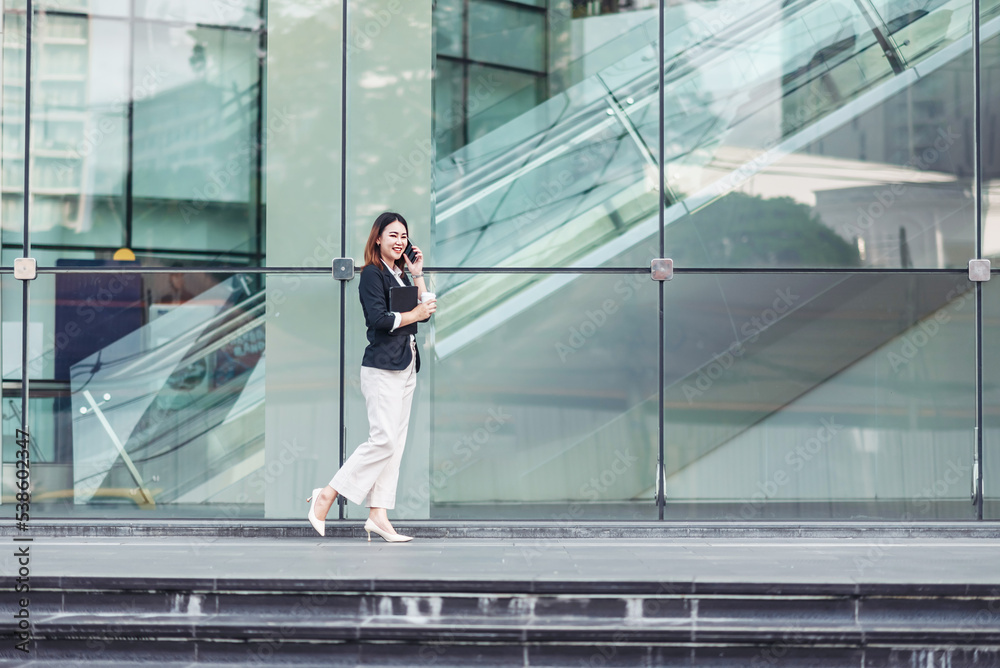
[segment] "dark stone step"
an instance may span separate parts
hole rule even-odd
[[[841,594],[808,594],[775,590],[746,594],[738,583],[699,583],[700,591],[666,593],[658,583],[630,583],[632,591],[621,591],[622,583],[562,582],[528,584],[522,591],[486,589],[487,580],[466,591],[441,586],[441,581],[410,582],[409,589],[394,589],[388,581],[214,581],[210,582],[147,580],[124,583],[120,579],[64,578],[57,582],[32,582],[30,608],[34,637],[48,641],[137,639],[152,642],[203,640],[257,642],[280,638],[281,642],[480,643],[531,643],[602,646],[620,642],[767,646],[778,642],[791,646],[837,645],[846,647],[955,645],[1000,646],[1000,593],[970,594],[968,585],[955,585],[949,593],[877,593],[877,585],[867,585],[868,592]],[[0,600],[0,632],[12,646],[16,627],[14,597]]]
[[[400,619],[373,616],[335,619],[240,615],[204,615],[195,618],[181,615],[140,615],[127,618],[102,615],[66,614],[39,617],[34,620],[34,638],[53,640],[71,639],[159,641],[182,640],[312,642],[332,643],[337,641],[458,644],[471,643],[523,644],[532,643],[600,646],[618,643],[646,644],[655,643],[710,645],[718,644],[760,646],[782,643],[787,646],[807,647],[832,645],[850,647],[879,646],[1000,646],[1000,628],[995,624],[988,626],[955,624],[952,618],[924,624],[913,619],[901,619],[882,625],[869,622],[850,624],[798,623],[794,620],[772,620],[763,623],[696,619],[676,623],[668,619],[629,623],[600,620],[549,619],[545,620],[438,618],[434,620]]]
[[[27,666],[86,666],[96,668],[121,668],[147,665],[165,668],[229,666],[358,666],[385,667],[520,666],[536,668],[557,668],[602,666],[608,668],[643,666],[649,667],[708,666],[716,668],[907,668],[931,666],[954,668],[996,668],[1000,663],[1000,647],[798,647],[775,643],[764,647],[724,645],[680,646],[661,643],[637,645],[622,642],[601,646],[548,645],[528,643],[521,645],[487,644],[458,645],[342,642],[338,644],[254,642],[221,643],[201,640],[187,643],[169,642],[123,641],[100,644],[79,640],[42,641],[32,648],[29,662],[20,663],[8,646],[0,647],[2,665]]]
[[[597,581],[577,579],[448,579],[442,578],[408,579],[377,578],[367,579],[297,579],[289,578],[271,579],[228,577],[207,578],[203,577],[124,576],[31,576],[32,591],[83,592],[125,592],[274,593],[406,593],[436,595],[454,594],[517,595],[650,596],[833,596],[927,596],[1000,598],[1000,585],[993,583],[919,582],[855,582],[846,578],[840,581],[796,581],[780,582],[761,580],[665,581],[610,579]]]

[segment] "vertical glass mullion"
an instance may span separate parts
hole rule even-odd
[[[663,257],[665,253],[664,225],[665,221],[664,201],[665,183],[665,139],[664,128],[665,98],[664,83],[665,71],[664,22],[665,0],[660,0],[658,4],[658,52],[659,56],[658,75],[658,186],[659,193],[658,210],[659,219],[658,232],[659,257]],[[665,439],[664,388],[665,343],[664,320],[664,281],[660,281],[658,289],[658,414],[657,433],[658,442],[657,481],[657,503],[659,520],[663,520],[665,513],[665,460],[664,443]]]
[[[23,219],[23,249],[22,256],[27,258],[30,254],[29,215],[30,190],[30,155],[31,124],[32,44],[33,10],[32,0],[26,0],[25,30],[25,107],[24,130],[24,158],[23,181],[24,194]],[[26,344],[26,337],[22,342]],[[22,418],[27,414],[23,412]],[[26,327],[26,323],[21,324]],[[26,336],[26,331],[22,333]]]
[[[975,348],[976,362],[975,367],[976,371],[975,394],[975,453],[974,457],[975,465],[974,469],[975,473],[974,486],[976,509],[976,517],[979,521],[984,519],[983,448],[983,348],[982,344],[983,328],[983,283],[979,281],[976,285]]]
[[[255,266],[264,266],[264,191],[265,187],[264,174],[264,164],[266,112],[265,104],[266,86],[266,28],[267,6],[266,0],[260,0],[258,11],[259,13],[260,29],[258,33],[258,52],[257,83],[258,88],[257,101],[257,128],[253,138],[252,148],[254,176],[250,187],[256,192],[250,193],[249,203],[254,223],[254,244],[247,250],[253,253]]]
[[[975,258],[981,259],[983,255],[982,185],[983,177],[982,169],[981,94],[981,0],[973,0],[973,83],[974,175]],[[975,353],[976,357],[975,408],[975,477],[974,482],[977,520],[982,520],[984,516],[983,425],[983,282],[976,282]]]
[[[132,248],[133,232],[133,205],[134,107],[135,78],[134,74],[135,46],[135,0],[129,0],[128,13],[128,27],[127,48],[125,56],[127,59],[128,81],[126,93],[126,154],[124,194],[125,198],[125,238],[123,242],[126,248]]]
[[[31,153],[30,144],[31,132],[32,46],[33,4],[32,0],[26,0],[25,31],[25,89],[23,199],[23,257],[30,257],[30,225],[29,227]],[[29,295],[30,280],[23,280],[21,336],[21,354],[22,374],[21,397],[21,430],[26,441],[30,442],[28,427],[29,380],[28,361]],[[31,481],[29,468],[26,481],[30,490]],[[28,447],[27,442],[24,447]]]
[[[347,178],[347,104],[348,40],[350,34],[348,28],[348,8],[349,0],[342,0],[342,49],[341,58],[342,62],[341,81],[341,199],[340,203],[341,257],[347,257],[347,212],[346,208]],[[338,423],[339,455],[338,471],[343,465],[346,459],[345,386],[346,287],[346,281],[340,281],[340,333],[338,365],[339,369],[339,419]],[[342,495],[337,495],[338,519],[345,520],[346,502]]]
[[[462,72],[461,85],[462,89],[461,96],[461,103],[464,108],[468,108],[469,103],[468,94],[469,87],[468,82],[470,71],[469,60],[470,56],[469,35],[469,4],[470,0],[462,0],[461,54],[462,58],[461,68]],[[461,129],[461,134],[463,145],[467,145],[470,141],[468,117],[467,114],[463,114]]]

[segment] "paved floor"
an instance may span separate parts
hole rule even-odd
[[[520,581],[599,581],[833,583],[1000,584],[1000,540],[951,538],[806,539],[530,539],[418,539],[406,544],[386,544],[376,537],[370,544],[362,538],[208,538],[163,536],[126,538],[88,537],[39,537],[29,544],[31,577],[56,576],[311,579],[406,579]],[[17,573],[15,546],[26,545],[3,537],[9,544],[0,559],[4,578]]]

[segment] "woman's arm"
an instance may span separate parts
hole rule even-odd
[[[392,330],[395,323],[395,314],[389,311],[384,292],[384,286],[379,269],[374,265],[368,265],[362,270],[359,283],[359,293],[366,319],[366,326],[373,329],[379,329],[388,331]]]
[[[421,273],[419,277],[414,278],[414,283],[418,288],[418,295],[422,298],[423,294],[427,291],[425,280]],[[426,322],[430,319],[430,315],[435,311],[431,310],[427,316],[421,319],[416,320],[416,322]],[[434,302],[436,309],[436,299]]]
[[[410,275],[413,279],[413,284],[418,287],[418,295],[422,295],[423,293],[427,291],[425,280],[422,273],[421,273],[416,276]]]
[[[417,322],[426,322],[436,310],[436,299],[431,301],[419,303],[416,308],[408,312],[401,313],[400,327],[402,327]]]
[[[404,255],[404,260],[410,272],[413,283],[418,289],[418,295],[422,296],[427,290],[425,280],[423,276],[423,256],[422,252],[415,244],[413,247],[416,259],[412,262]],[[436,309],[436,300],[428,302],[423,302],[418,304],[418,308],[402,315],[400,326],[404,326],[416,322],[427,322]],[[426,310],[418,311],[424,304],[428,307]]]

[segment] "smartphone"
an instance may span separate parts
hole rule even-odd
[[[408,240],[406,248],[404,249],[404,253],[410,261],[412,263],[416,262],[416,252],[413,247],[412,243]]]

